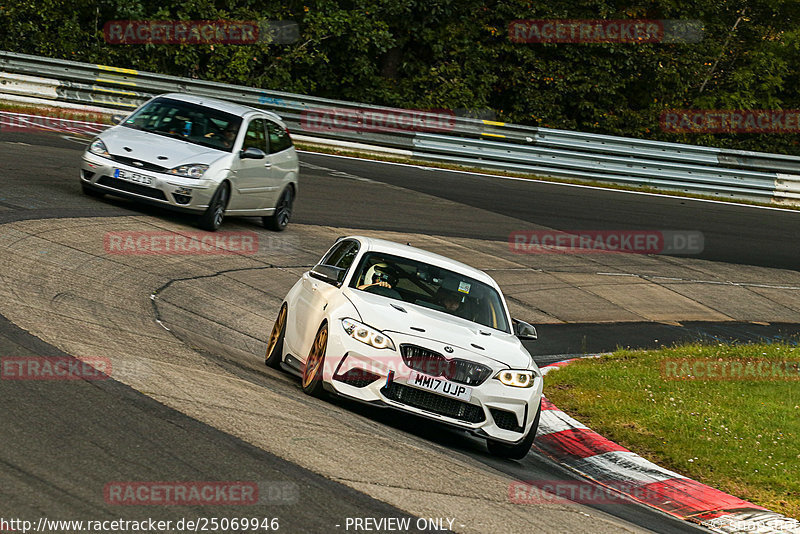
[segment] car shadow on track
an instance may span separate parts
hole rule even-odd
[[[538,481],[568,487],[584,487],[596,485],[594,482],[579,476],[545,456],[535,448],[522,460],[511,460],[494,456],[489,453],[484,440],[465,431],[411,414],[402,413],[395,410],[368,405],[342,397],[328,395],[324,401],[374,422],[424,440],[431,446],[442,448],[444,454],[460,453],[472,460],[510,476],[521,482]],[[691,534],[708,531],[698,526],[667,515],[659,511],[621,497],[617,502],[586,502],[581,504],[596,511],[646,527],[652,531],[665,534],[682,533]],[[513,486],[509,485],[509,501]]]

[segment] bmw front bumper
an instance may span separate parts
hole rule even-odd
[[[405,364],[399,349],[402,344],[421,346],[440,354],[446,354],[445,344],[387,331],[397,349],[376,349],[349,336],[334,322],[330,331],[323,380],[334,393],[364,402],[380,404],[470,431],[482,437],[509,443],[519,442],[531,427],[538,413],[543,386],[542,376],[538,372],[530,388],[518,388],[505,385],[493,377],[500,371],[508,368],[489,358],[477,358],[470,353],[457,349],[446,357],[459,358],[490,366],[492,370],[488,378],[478,385],[465,385],[472,393],[467,401],[421,388],[408,382],[413,370]]]

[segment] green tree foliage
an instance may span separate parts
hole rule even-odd
[[[77,60],[382,105],[416,108],[491,109],[500,120],[531,125],[773,152],[800,153],[797,135],[757,134],[672,134],[661,131],[658,118],[665,109],[800,109],[800,2],[793,0],[641,0],[632,3],[609,0],[551,0],[547,3],[522,0],[291,0],[280,3],[258,0],[131,0],[122,3],[108,0],[0,0],[0,49]],[[292,44],[261,43],[248,45],[113,45],[105,42],[102,29],[107,20],[291,20],[299,23],[300,39]],[[531,44],[511,42],[507,25],[514,19],[627,19],[631,18],[700,20],[705,36],[700,42],[667,44]]]

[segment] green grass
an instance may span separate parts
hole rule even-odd
[[[650,351],[619,350],[603,358],[578,361],[545,376],[545,393],[558,407],[599,433],[662,466],[726,492],[792,517],[800,518],[800,380],[741,380],[737,381],[665,380],[662,376],[663,360],[684,359],[800,361],[800,348],[782,344],[733,346],[721,345],[689,345]]]

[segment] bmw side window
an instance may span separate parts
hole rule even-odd
[[[344,241],[335,245],[312,270],[312,275],[314,270],[325,268],[324,270],[335,272],[334,276],[338,279],[338,284],[341,284],[346,277],[347,271],[352,264],[360,245],[354,241]]]
[[[338,244],[333,248],[329,252],[320,263],[326,265],[330,265],[342,269],[346,272],[352,264],[358,252],[359,247],[357,242],[353,241],[345,241]]]
[[[292,146],[292,142],[286,130],[277,124],[267,120],[266,123],[269,136],[269,143],[270,153],[276,153],[284,150]]]
[[[266,142],[266,138],[264,130],[263,119],[254,119],[249,123],[242,150],[249,148],[257,148],[269,154]]]
[[[348,244],[345,240],[344,242],[337,243],[332,247],[320,261],[319,264],[324,265],[332,265],[331,259],[337,256],[342,248],[348,246]]]
[[[343,269],[346,273],[349,268],[353,263],[353,262],[358,252],[359,247],[357,242],[350,242],[349,248],[345,249],[336,266]]]

